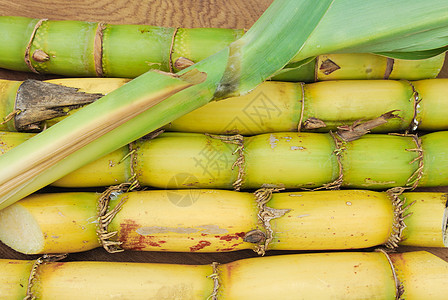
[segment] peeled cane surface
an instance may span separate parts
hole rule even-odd
[[[360,252],[340,253],[330,253],[290,255],[248,259],[220,265],[184,265],[89,262],[50,262],[39,265],[31,290],[33,295],[40,299],[53,299],[61,297],[65,299],[92,299],[116,297],[123,299],[205,299],[211,295],[221,299],[296,299],[299,294],[304,299],[342,298],[347,299],[396,299],[397,293],[395,272],[407,299],[421,299],[427,296],[431,299],[445,299],[447,291],[448,267],[446,262],[426,252],[413,252],[402,254],[390,254],[391,263],[385,253],[364,253]],[[33,262],[1,260],[3,275],[0,280],[1,289],[0,294],[3,298],[24,298],[26,290],[26,281]],[[405,267],[401,261],[406,261]]]

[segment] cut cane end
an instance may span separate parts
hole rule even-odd
[[[42,252],[44,245],[44,237],[39,225],[33,216],[24,208],[20,205],[16,204],[8,207],[0,211],[0,240],[6,245],[19,252],[26,254],[37,254]]]

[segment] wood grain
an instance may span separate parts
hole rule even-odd
[[[0,0],[0,15],[8,15],[65,20],[100,21],[116,24],[143,24],[173,27],[212,27],[235,28],[250,28],[273,0],[153,0],[142,1],[120,0],[83,0],[73,1],[51,0],[21,1],[23,0]],[[225,263],[239,259],[258,256],[250,250],[226,253],[175,253],[153,252],[127,252],[115,254],[110,254],[102,249],[96,249],[82,253],[71,254],[67,260],[79,261],[84,260],[115,261],[146,262],[196,264],[208,264],[214,261]],[[0,243],[0,258],[19,259],[35,259],[38,257],[20,254]],[[0,70],[0,78],[6,78],[20,80],[27,78],[34,78],[43,79],[42,75],[32,75],[25,73]],[[448,249],[430,249],[410,247],[403,247],[398,251],[427,250],[448,261]],[[296,253],[302,253],[298,251],[271,251],[266,255],[272,255]],[[448,67],[444,66],[443,77],[448,77]]]
[[[235,28],[250,28],[252,25],[270,4],[272,0],[193,0],[154,0],[140,1],[118,0],[82,0],[74,1],[52,0],[20,1],[0,0],[0,15],[21,16],[35,18],[44,18],[62,20],[101,21],[116,24],[143,24],[172,27],[212,27]]]

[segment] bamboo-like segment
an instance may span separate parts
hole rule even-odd
[[[403,240],[400,244],[429,247],[447,247],[446,210],[446,196],[441,193],[404,193],[401,197],[410,207],[401,215],[397,215],[397,208],[387,193],[353,190],[339,191],[293,192],[273,193],[272,198],[267,204],[269,212],[278,212],[278,217],[269,222],[273,233],[272,241],[268,243],[267,250],[325,250],[366,248],[384,244],[389,247],[394,247],[389,242],[392,238],[394,228],[398,228],[397,218],[407,216],[404,222]],[[261,213],[257,207],[257,199],[254,194],[219,190],[154,190],[125,193],[113,197],[110,203],[110,212],[123,200],[123,205],[108,227],[110,232],[117,232],[117,237],[112,239],[120,242],[123,249],[146,251],[214,252],[225,252],[246,249],[256,249],[257,245],[264,243],[269,236],[257,215]],[[101,246],[97,236],[99,195],[94,193],[52,193],[32,195],[0,211],[0,240],[15,250],[26,254],[63,253],[86,251]]]
[[[431,131],[435,131],[443,129],[439,127],[441,120],[446,120],[446,114],[442,113],[447,102],[442,96],[447,94],[441,90],[445,88],[447,82],[445,80],[439,81],[422,80],[413,82],[415,88],[419,93],[422,100],[418,103],[417,118],[418,128],[422,130]]]
[[[397,118],[390,119],[384,124],[372,129],[373,132],[399,132],[410,128],[431,131],[448,130],[448,120],[445,116],[448,112],[448,79],[430,79],[411,82],[386,80],[370,81],[342,81],[322,82],[302,85],[297,83],[275,82],[266,82],[247,95],[210,103],[181,117],[163,128],[169,131],[192,132],[203,132],[217,134],[238,134],[250,135],[270,132],[297,131],[299,126],[302,131],[327,132],[341,126],[348,126],[359,120],[366,121],[373,120],[390,111],[395,111]],[[0,96],[0,118],[5,119],[26,100],[30,102],[37,101],[33,106],[26,107],[26,113],[36,110],[36,115],[23,126],[24,112],[7,122],[0,124],[0,130],[12,131],[37,130],[54,125],[67,115],[77,111],[77,102],[72,101],[60,106],[61,112],[55,116],[55,107],[60,101],[60,92],[56,87],[53,93],[56,103],[37,102],[40,94],[34,85],[23,85],[20,81],[0,81],[0,88],[3,92]],[[53,79],[46,82],[79,89],[68,93],[68,97],[78,96],[83,101],[82,93],[97,94],[106,94],[129,82],[125,79],[103,78],[86,78],[82,79]],[[47,105],[45,117],[49,115],[50,119],[40,118],[43,105]],[[20,105],[16,105],[19,97],[23,99]]]
[[[409,216],[405,221],[406,227],[403,231],[403,239],[400,245],[411,245],[415,244],[414,236],[425,237],[425,242],[428,247],[441,247],[439,234],[434,234],[434,230],[437,226],[441,226],[443,232],[443,244],[448,247],[448,208],[442,214],[441,206],[446,205],[444,206],[448,207],[447,196],[446,194],[423,193],[404,193],[403,195],[404,205],[407,207],[406,212]],[[434,228],[426,221],[424,216],[428,216],[437,212],[441,213],[436,218],[442,218],[443,222],[436,225],[434,222]]]
[[[403,299],[443,299],[446,295],[446,291],[440,288],[441,284],[446,283],[448,279],[443,274],[446,270],[441,263],[439,259],[427,253],[417,252],[408,252],[410,253],[395,254],[390,256],[395,268],[397,275],[401,282],[406,283],[404,288]],[[413,274],[418,274],[423,277],[417,279]]]
[[[31,293],[39,299],[106,299],[116,297],[124,299],[207,299],[211,297],[215,299],[297,299],[297,294],[303,299],[397,299],[399,295],[394,277],[395,271],[407,299],[445,299],[448,292],[448,263],[426,251],[404,253],[390,253],[390,259],[394,262],[391,266],[386,254],[378,252],[368,253],[357,252],[346,253],[297,254],[256,258],[251,258],[215,266],[203,265],[180,265],[137,263],[97,262],[50,262],[42,264],[38,267],[35,282],[32,286]],[[0,297],[7,299],[20,299],[26,296],[27,280],[34,261],[0,260],[3,272],[0,278]],[[401,261],[408,261],[405,266]]]
[[[4,28],[1,40],[11,46],[0,49],[4,58],[0,66],[9,69],[23,71],[30,71],[23,58],[26,52],[26,48],[31,39],[30,50],[30,63],[35,70],[40,73],[49,73],[74,76],[94,76],[101,75],[115,77],[126,77],[133,78],[146,72],[151,69],[159,69],[165,71],[170,71],[170,49],[174,38],[172,53],[173,65],[177,58],[182,56],[199,61],[221,50],[243,35],[244,30],[216,29],[178,29],[175,34],[175,28],[167,28],[143,25],[115,25],[100,23],[76,21],[61,21],[45,20],[38,25],[39,20],[20,17],[10,17],[2,16],[0,20],[1,27]],[[37,28],[33,36],[32,31]]]
[[[254,189],[262,187],[271,187],[292,189],[325,187],[330,188],[332,184],[343,187],[367,189],[382,189],[400,186],[410,187],[448,186],[448,157],[445,152],[448,147],[448,131],[429,133],[417,139],[411,136],[405,136],[370,134],[350,142],[343,142],[338,147],[332,134],[316,133],[279,133],[265,134],[248,137],[238,146],[235,141],[223,141],[222,138],[190,133],[165,133],[152,140],[143,139],[135,142],[130,146],[121,148],[79,169],[56,181],[52,185],[66,187],[83,187],[106,186],[136,180],[143,186],[162,188],[217,188],[232,189],[239,178],[243,180],[238,185],[243,189]],[[8,141],[11,137],[15,145],[24,141],[32,135],[4,131],[0,136],[0,151],[5,152],[12,148]],[[240,165],[232,167],[238,159]],[[416,141],[421,141],[421,145],[417,146]]]
[[[206,277],[211,274],[212,269],[209,265],[197,266],[163,264],[86,262],[79,263],[75,262],[56,262],[41,264],[38,269],[37,280],[32,289],[33,295],[38,299],[107,299],[119,297],[121,299],[147,299],[151,297],[158,299],[206,299],[213,291],[213,280]],[[2,267],[2,276],[0,276],[0,298],[5,299],[24,299],[33,262],[1,259],[0,263]]]
[[[96,22],[40,20],[20,17],[2,16],[0,20],[1,31],[0,39],[5,47],[0,47],[0,67],[21,71],[35,71],[41,73],[50,73],[68,76],[98,76],[134,78],[152,69],[179,71],[181,68],[202,60],[214,54],[239,38],[245,33],[243,29],[204,28],[168,28],[145,25],[115,25]],[[388,59],[377,55],[369,54],[338,54],[319,57],[297,70],[290,71],[273,78],[278,80],[299,81],[307,81],[335,79],[374,79],[393,78],[413,80],[436,77],[440,71],[445,58],[443,54],[432,58],[417,61],[395,59],[393,64],[387,64]],[[31,68],[24,60],[28,44]]]
[[[417,60],[414,61],[397,59],[395,60],[381,56],[373,56],[369,54],[355,54],[352,56],[345,54],[330,54],[328,55],[322,55],[317,57],[316,77],[318,81],[329,80],[360,79],[400,79],[415,80],[431,78],[435,78],[439,72],[435,67],[428,65],[432,61],[436,64],[443,62],[442,57],[437,56],[423,61]],[[415,74],[414,70],[419,70]]]

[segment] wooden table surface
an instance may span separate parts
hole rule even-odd
[[[44,0],[27,1],[23,0],[0,0],[0,15],[8,15],[65,20],[100,21],[116,24],[143,24],[174,27],[212,27],[235,28],[249,28],[270,4],[273,0],[148,0],[144,1],[120,0],[78,0],[74,1]],[[86,260],[171,263],[196,264],[209,264],[215,261],[222,263],[244,258],[258,256],[250,250],[226,253],[175,253],[153,252],[133,252],[129,251],[111,255],[101,248],[82,253],[72,254],[65,260],[77,261]],[[18,253],[0,243],[0,258],[19,259],[36,259],[37,256],[29,256]],[[42,76],[16,72],[12,72],[0,69],[0,78],[14,79],[35,78],[45,78]],[[448,261],[448,249],[429,248],[425,249]],[[271,251],[266,255],[274,255],[290,253],[301,253],[297,251]],[[425,248],[403,247],[399,251],[421,250]],[[444,66],[443,77],[448,77],[448,68]],[[448,187],[435,189],[439,191],[448,192]]]

